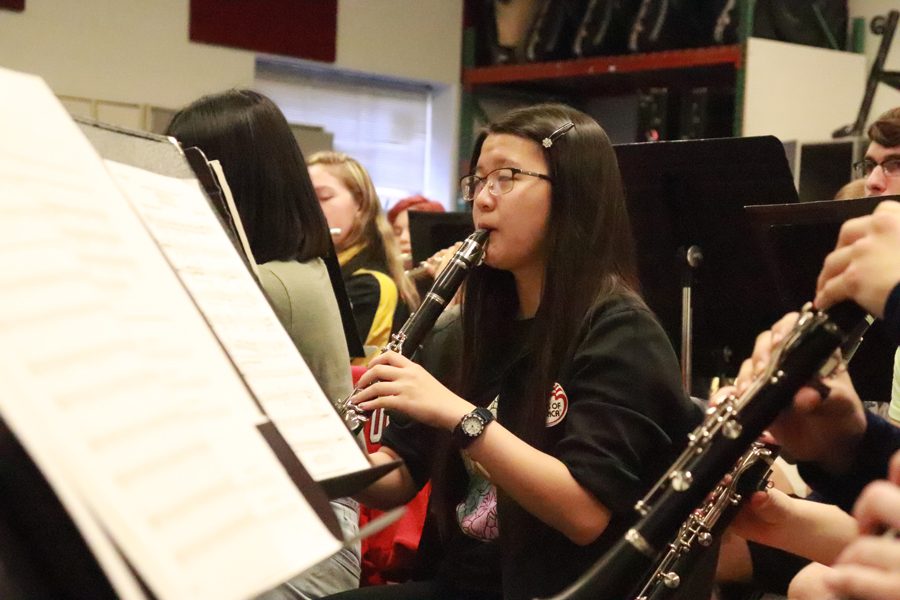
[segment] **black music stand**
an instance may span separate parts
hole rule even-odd
[[[817,278],[825,258],[835,247],[841,224],[848,219],[870,214],[878,203],[886,199],[900,199],[894,196],[780,205],[747,206],[745,209],[758,237],[765,261],[775,274],[776,287],[772,290],[787,305],[797,309],[814,297]],[[858,393],[865,400],[884,402],[890,399],[895,346],[884,332],[880,321],[876,321],[868,330],[848,367]]]
[[[743,356],[749,356],[757,334],[767,328],[788,309],[771,291],[775,286],[774,275],[763,263],[743,207],[751,204],[797,202],[797,196],[783,146],[774,136],[628,144],[615,146],[625,186],[627,202],[636,242],[642,293],[658,317],[677,349],[685,339],[693,349],[682,357],[685,386],[688,391],[694,374],[708,378],[727,371],[733,376]],[[692,325],[682,334],[682,295],[687,289],[695,316]],[[736,362],[728,364],[732,354]]]
[[[471,212],[452,212],[438,213],[422,211],[408,210],[410,236],[413,264],[418,264],[432,256],[437,252],[465,239],[474,231]]]

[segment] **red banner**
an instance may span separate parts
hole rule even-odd
[[[191,41],[220,45],[266,53],[334,63],[336,51],[337,0],[190,0],[190,37]]]
[[[0,9],[7,9],[20,12],[24,11],[25,5],[25,0],[0,0]]]

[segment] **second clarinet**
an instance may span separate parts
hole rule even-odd
[[[421,304],[397,333],[393,334],[390,341],[380,352],[394,351],[408,358],[412,357],[434,325],[437,319],[456,293],[470,270],[481,264],[489,232],[485,230],[477,230],[467,238],[453,256],[448,264],[437,276],[434,283],[423,299]],[[355,389],[350,395],[339,402],[338,411],[349,429],[355,434],[361,430],[368,419],[364,411],[351,402],[351,398],[359,389]]]

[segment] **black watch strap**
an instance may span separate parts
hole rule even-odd
[[[493,414],[489,409],[482,407],[477,407],[471,412],[464,415],[452,432],[452,438],[454,443],[460,448],[465,448],[472,444],[483,432],[487,425],[492,422],[495,418]]]

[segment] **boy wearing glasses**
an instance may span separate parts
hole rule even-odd
[[[900,194],[900,106],[884,113],[869,127],[868,134],[870,141],[864,159],[853,165],[856,177],[865,177],[865,192],[867,197]]]

